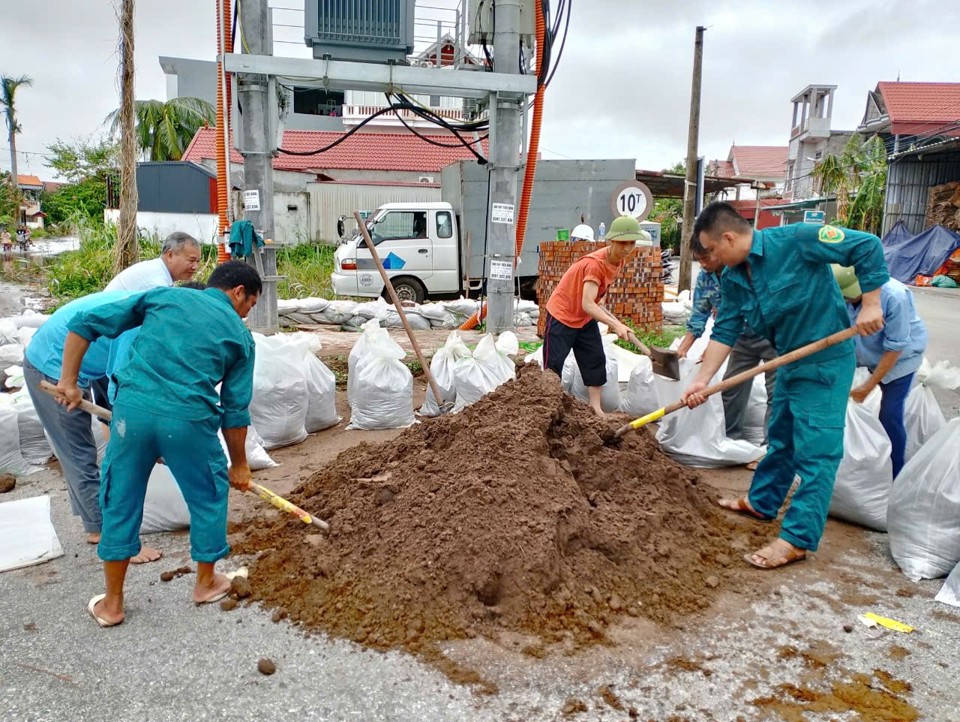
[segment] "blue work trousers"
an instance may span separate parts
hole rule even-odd
[[[125,405],[119,395],[114,405],[110,439],[102,468],[100,498],[103,515],[102,537],[98,548],[99,556],[105,561],[126,560],[140,552],[139,530],[142,522],[144,499],[150,474],[158,458],[162,457],[180,488],[190,513],[191,558],[197,562],[215,562],[230,553],[226,535],[229,484],[226,459],[217,436],[220,421],[218,417],[200,421],[190,421],[161,416]]]
[[[905,451],[907,436],[904,418],[905,403],[911,387],[915,374],[911,373],[887,383],[880,383],[881,395],[881,401],[879,419],[891,442],[892,449],[891,454],[893,478],[897,477],[904,464]]]
[[[776,388],[768,433],[769,442],[767,454],[757,467],[749,493],[749,503],[764,517],[775,518],[784,503],[796,476],[801,478],[782,523],[780,537],[797,547],[812,551],[817,549],[824,529],[838,466],[843,456],[843,438],[847,401],[855,368],[853,352],[845,356],[824,361],[781,367],[777,372]]]

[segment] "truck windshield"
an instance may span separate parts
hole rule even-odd
[[[391,211],[386,213],[374,222],[370,229],[371,235],[375,245],[392,240],[427,238],[427,215],[425,211]]]

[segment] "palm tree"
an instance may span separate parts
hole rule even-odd
[[[137,149],[134,104],[134,78],[135,74],[134,55],[134,0],[120,0],[119,22],[120,26],[120,81],[121,99],[118,117],[120,134],[121,174],[120,209],[115,260],[115,272],[119,272],[136,262],[139,255],[137,228],[137,215],[138,195],[136,181]]]
[[[179,160],[199,128],[215,124],[216,112],[211,104],[199,98],[181,97],[164,102],[159,100],[140,100],[135,102],[136,129],[137,141],[144,159],[154,161],[174,161]],[[110,133],[115,136],[118,132],[120,124],[120,109],[113,111],[104,121],[110,124]]]
[[[16,136],[22,129],[17,119],[15,101],[17,92],[20,87],[29,87],[33,85],[33,80],[29,76],[23,75],[18,77],[2,76],[0,80],[0,105],[4,113],[8,131],[8,139],[11,163],[10,181],[14,189],[15,198],[19,200],[20,194],[19,189],[16,144]]]

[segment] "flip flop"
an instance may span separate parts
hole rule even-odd
[[[231,581],[237,577],[248,578],[248,571],[246,567],[241,567],[240,569],[223,574]],[[212,598],[199,602],[194,602],[196,606],[218,602],[224,598],[230,593],[230,587],[228,589]]]
[[[229,588],[221,593],[220,593],[209,599],[202,601],[193,603],[197,606],[201,606],[201,605],[214,603],[220,601],[226,597],[229,592]]]
[[[142,565],[152,563],[158,561],[163,558],[163,551],[158,549],[156,551],[160,554],[154,559],[148,559],[141,561],[136,560],[141,556],[142,552],[142,548],[140,553],[130,558],[130,564]]]
[[[797,551],[793,550],[782,555],[776,559],[772,559],[760,553],[763,549],[750,553],[743,555],[743,559],[750,565],[763,570],[770,570],[784,567],[799,562],[804,561],[807,557],[806,551],[801,550]],[[758,556],[766,562],[764,563],[757,563],[751,557]]]
[[[90,599],[87,608],[88,612],[98,624],[102,628],[106,628],[119,625],[124,621],[122,620],[115,622],[110,622],[98,616],[95,612],[95,605],[105,598],[107,594],[99,594]]]
[[[740,497],[734,500],[722,499],[717,500],[717,505],[721,508],[762,523],[770,523],[775,519],[763,516],[750,507],[745,497]],[[730,505],[724,504],[725,500]]]

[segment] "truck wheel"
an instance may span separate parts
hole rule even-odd
[[[412,302],[419,304],[423,303],[426,298],[426,292],[422,283],[415,278],[405,277],[391,280],[396,293],[401,301]],[[382,295],[385,300],[390,301],[389,295],[385,287]]]

